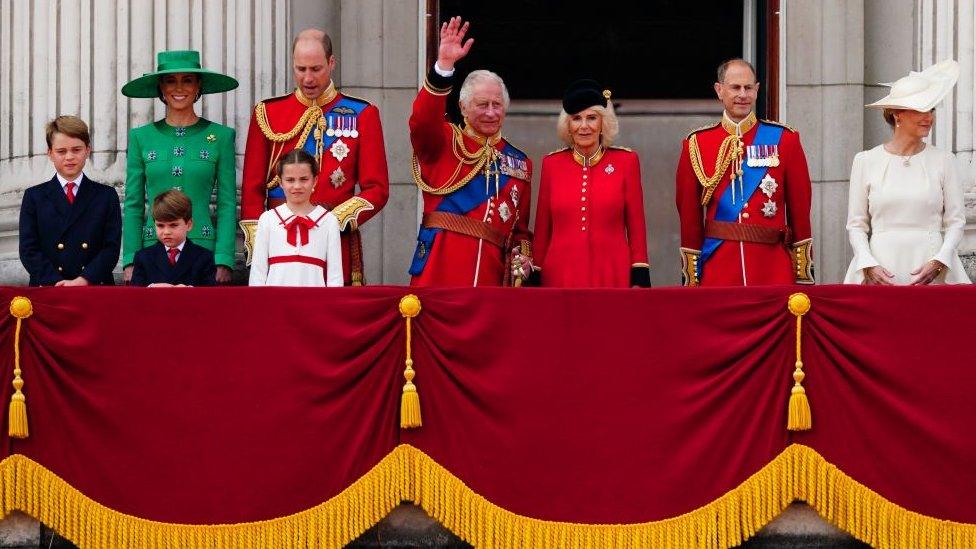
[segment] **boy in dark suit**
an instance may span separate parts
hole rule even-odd
[[[139,250],[134,257],[131,284],[138,286],[163,287],[174,286],[212,286],[216,284],[215,278],[216,270],[213,252],[188,240],[187,233],[193,228],[192,213],[192,204],[187,195],[177,189],[171,189],[160,194],[153,200],[152,213],[159,242],[152,246]]]
[[[121,235],[121,217],[119,197],[112,187],[90,180],[83,172],[90,150],[90,134],[86,123],[76,116],[59,116],[46,125],[48,155],[57,173],[50,181],[28,188],[23,196],[19,226],[19,256],[30,277],[29,286],[63,286],[114,285],[112,272],[119,258]]]

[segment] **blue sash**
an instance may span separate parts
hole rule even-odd
[[[342,97],[333,106],[328,113],[323,114],[327,119],[331,115],[334,121],[341,117],[335,114],[337,110],[341,113],[346,113],[353,112],[357,118],[368,105],[368,103],[346,97]],[[316,153],[316,141],[314,131],[309,132],[305,142],[302,146],[303,149],[314,157]],[[323,154],[327,154],[332,144],[341,136],[334,135],[330,137],[323,132],[322,136]],[[285,199],[284,192],[280,185],[268,191],[268,198]],[[332,129],[338,129],[334,124]]]
[[[761,181],[768,171],[768,167],[750,167],[744,162],[742,166],[743,173],[742,180],[742,194],[735,203],[732,199],[732,190],[734,183],[730,184],[720,197],[715,216],[715,221],[736,222],[741,210],[758,188]],[[760,122],[752,145],[778,145],[784,129],[779,126],[771,125]],[[711,257],[724,240],[713,238],[705,238],[697,267],[699,281],[701,279],[705,262]]]
[[[461,188],[446,196],[438,205],[435,211],[461,215],[466,214],[486,202],[489,198],[494,196],[495,185],[491,181],[487,186],[485,174],[482,168],[477,175]],[[435,243],[436,237],[443,229],[437,228],[428,228],[421,226],[417,238],[417,245],[409,271],[409,275],[416,276],[422,273]],[[527,158],[525,154],[506,142],[501,154],[514,157],[523,160]],[[505,189],[511,176],[499,173],[498,190]]]

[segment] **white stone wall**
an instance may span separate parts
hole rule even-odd
[[[17,226],[21,196],[25,188],[48,179],[54,174],[46,155],[44,124],[58,114],[76,114],[90,123],[93,153],[85,172],[94,179],[115,185],[121,194],[125,176],[125,154],[128,129],[163,117],[163,105],[159,100],[125,98],[119,91],[125,81],[155,69],[155,53],[167,49],[195,49],[201,52],[204,67],[235,76],[242,85],[231,93],[205,96],[197,110],[203,117],[238,128],[238,155],[242,149],[251,110],[256,99],[287,92],[290,86],[291,2],[281,0],[0,0],[0,280],[4,283],[26,283],[26,275],[17,258]]]

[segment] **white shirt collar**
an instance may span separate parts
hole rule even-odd
[[[177,246],[175,248],[179,250],[180,253],[182,253],[184,247],[187,241],[185,238],[184,241]],[[164,245],[164,248],[166,248],[167,254],[171,248]]]
[[[67,193],[66,188],[67,183],[71,182],[75,182],[75,187],[74,191],[76,196],[79,189],[83,179],[86,177],[83,171],[75,180],[71,181],[64,178],[60,173],[56,172],[56,176],[59,181],[63,191]]]

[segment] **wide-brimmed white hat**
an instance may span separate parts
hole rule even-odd
[[[926,112],[931,110],[942,101],[955,84],[958,79],[960,71],[958,62],[948,59],[931,66],[920,72],[911,71],[908,76],[903,77],[893,83],[882,83],[882,85],[890,86],[891,90],[888,95],[877,101],[865,106],[877,108],[906,109],[922,112]]]

